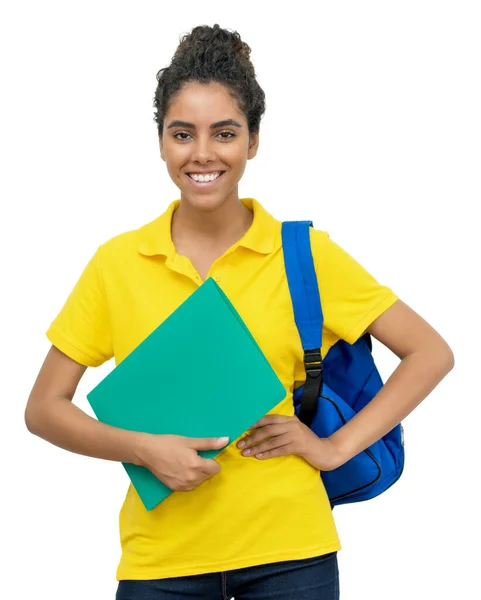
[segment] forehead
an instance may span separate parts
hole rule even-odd
[[[245,116],[239,108],[237,101],[231,94],[226,87],[221,84],[213,82],[206,84],[201,84],[197,82],[188,82],[175,97],[170,105],[166,115],[168,119],[174,118],[176,119],[209,124],[215,121],[235,117],[245,120]]]

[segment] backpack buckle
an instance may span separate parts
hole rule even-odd
[[[307,375],[313,378],[316,378],[322,375],[322,361],[320,349],[313,350],[306,350],[304,353],[304,364]]]

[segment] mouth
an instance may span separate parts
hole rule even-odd
[[[215,179],[211,181],[203,182],[196,181],[189,175],[191,174],[186,173],[186,176],[191,185],[198,189],[202,189],[211,188],[215,186],[219,180],[221,180],[225,172],[226,171],[220,171],[220,175],[215,178]]]

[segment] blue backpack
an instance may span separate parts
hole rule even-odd
[[[352,345],[341,339],[330,348],[326,356],[321,360],[323,315],[317,279],[311,250],[309,228],[313,225],[311,221],[295,221],[282,223],[282,236],[285,267],[297,326],[303,347],[306,381],[303,386],[294,391],[295,414],[320,437],[328,437],[348,421],[368,403],[384,385],[373,359],[371,337],[366,333]],[[332,506],[368,500],[382,493],[400,478],[404,465],[404,449],[402,424],[398,425],[378,441],[335,470],[320,473]]]

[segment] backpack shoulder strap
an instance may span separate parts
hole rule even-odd
[[[304,350],[319,349],[322,345],[322,334],[323,316],[317,279],[311,250],[309,229],[313,226],[312,221],[291,221],[282,223],[282,241],[286,273],[294,311],[295,318]]]
[[[301,340],[304,353],[304,363],[306,370],[306,378],[299,416],[300,420],[310,425],[314,416],[318,398],[322,389],[322,361],[321,356],[323,317],[321,302],[310,242],[310,229],[313,225],[312,221],[291,221],[282,223],[282,240],[285,266],[293,307],[295,320]]]

